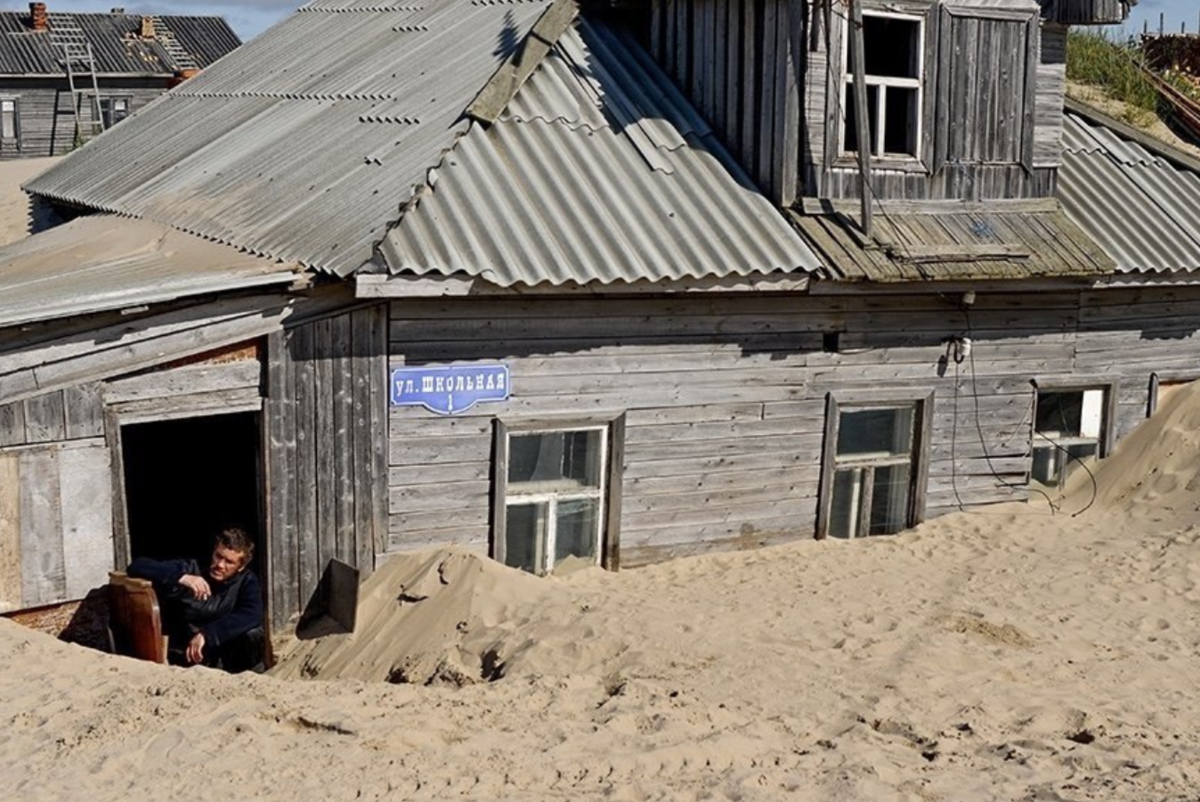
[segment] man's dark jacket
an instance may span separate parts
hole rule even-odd
[[[213,581],[195,560],[171,560],[159,561],[139,557],[128,566],[128,575],[149,580],[154,583],[163,605],[164,624],[170,638],[181,646],[197,632],[204,634],[206,646],[219,647],[263,624],[263,604],[261,586],[256,576],[247,569],[221,584]],[[179,584],[181,577],[187,574],[204,577],[209,584],[212,594],[206,601],[194,599],[191,590]]]

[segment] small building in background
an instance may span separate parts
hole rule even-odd
[[[164,16],[129,14],[117,7],[108,13],[56,13],[43,2],[29,3],[29,12],[0,11],[0,159],[54,156],[68,153],[163,94],[179,81],[203,69],[242,44],[224,18],[209,16]]]

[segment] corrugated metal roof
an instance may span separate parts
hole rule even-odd
[[[848,281],[896,282],[1095,277],[1113,272],[1115,265],[1054,203],[1031,206],[1017,202],[990,202],[955,211],[953,203],[933,203],[920,212],[893,213],[882,208],[874,215],[874,240],[887,246],[864,248],[855,218],[843,214],[823,215],[795,214],[795,220],[820,253],[829,279]]]
[[[430,4],[321,0],[282,22],[68,158],[25,187],[31,192],[79,206],[151,219],[255,253],[346,276],[366,262],[414,188],[467,127],[462,111],[539,18],[549,0],[491,4],[468,0],[445,0]]]
[[[141,15],[101,13],[57,14],[77,22],[92,46],[97,70],[101,74],[144,74],[172,76],[179,67],[157,39],[141,39]],[[0,12],[0,75],[63,75],[65,70],[60,62],[61,52],[52,45],[50,32],[36,32],[31,29],[29,13]],[[206,67],[239,46],[241,41],[221,17],[164,15],[159,17],[174,35],[180,45],[200,67]]]
[[[392,273],[443,274],[465,273],[502,286],[702,278],[786,271],[806,272],[819,266],[816,256],[719,144],[709,127],[638,44],[601,23],[584,21],[566,33],[492,127],[474,126],[437,170],[429,190],[388,235],[381,248]]]
[[[1078,116],[1068,112],[1065,122],[1063,163],[1059,171],[1058,194],[1068,215],[1114,258],[1121,272],[1156,273],[1200,270],[1200,174],[1177,167],[1138,144],[1123,139],[1102,126],[1091,125]]]
[[[289,284],[297,278],[296,270],[272,261],[241,254],[236,251],[151,222],[101,215],[84,217],[0,249],[0,326],[11,325],[167,301],[196,295],[271,284]]]

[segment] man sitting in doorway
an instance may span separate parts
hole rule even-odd
[[[226,528],[215,537],[209,568],[203,572],[197,561],[181,559],[160,561],[147,558],[137,558],[128,566],[128,576],[151,580],[159,596],[164,630],[168,637],[168,659],[172,664],[185,666],[199,664],[236,673],[247,670],[264,671],[265,642],[262,589],[255,574],[247,570],[254,553],[254,543],[241,528]]]

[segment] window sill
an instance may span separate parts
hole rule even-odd
[[[930,171],[921,159],[893,156],[871,157],[871,168],[900,172],[929,175]],[[855,156],[839,156],[832,165],[836,169],[858,170],[858,161]]]

